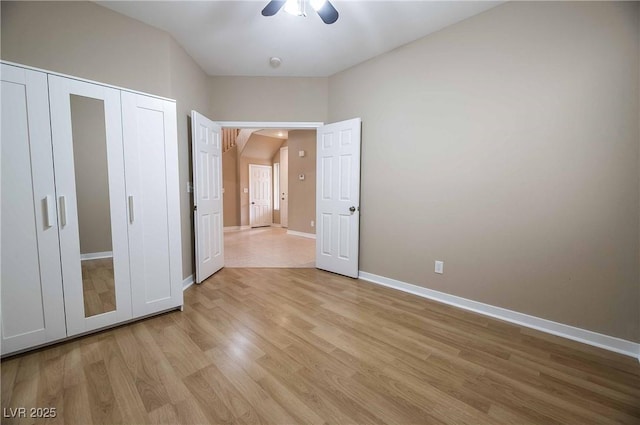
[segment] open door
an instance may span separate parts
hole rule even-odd
[[[316,260],[316,267],[325,270],[354,278],[358,278],[359,238],[360,164],[361,118],[354,119],[326,125],[317,129],[317,179],[316,202],[317,213]]]
[[[197,112],[191,111],[194,202],[195,253],[196,265],[195,282],[200,283],[224,266],[223,222],[222,179],[221,127]]]

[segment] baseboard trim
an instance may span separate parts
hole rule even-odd
[[[194,276],[193,274],[184,279],[182,284],[183,288],[183,292],[184,291],[194,284]]]
[[[544,332],[594,346],[625,355],[636,358],[640,361],[640,344],[614,337],[529,315],[456,296],[437,291],[389,278],[362,271],[359,271],[359,278],[372,283],[388,287],[447,304],[456,307]]]
[[[303,237],[312,239],[316,239],[316,234],[313,234],[307,233],[291,230],[287,230],[287,234],[290,235]]]
[[[277,223],[273,223],[269,226],[271,227],[280,228],[284,227],[281,224]]]
[[[113,257],[113,252],[111,251],[107,251],[103,252],[97,252],[91,253],[81,254],[81,261],[98,259],[111,258]]]
[[[227,226],[223,227],[223,232],[229,232],[238,231],[247,230],[251,229],[251,226]]]

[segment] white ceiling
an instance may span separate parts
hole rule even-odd
[[[288,139],[288,130],[284,129],[262,129],[255,132],[253,133],[265,136],[279,139],[284,140]]]
[[[340,15],[338,21],[331,25],[324,24],[313,10],[308,7],[307,18],[293,16],[281,10],[276,16],[262,17],[261,10],[269,1],[97,1],[103,6],[169,32],[209,75],[270,76],[328,76],[496,6],[503,1],[372,1],[332,0]],[[269,58],[273,56],[281,57],[282,65],[276,69],[269,67]]]

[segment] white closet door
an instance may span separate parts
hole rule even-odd
[[[72,79],[49,75],[49,86],[51,113],[51,125],[60,228],[60,243],[68,336],[79,334],[127,320],[132,317],[130,288],[123,150],[120,94],[119,90]],[[84,258],[107,257],[101,259],[109,262],[111,270],[105,271],[105,275],[112,274],[108,282],[95,282],[108,287],[108,291],[99,294],[87,286],[88,280],[83,281],[85,262],[81,262],[81,238],[96,236],[96,225],[106,226],[111,240],[103,241],[110,245],[110,251],[82,253]],[[99,122],[99,130],[93,134],[85,129],[82,140],[76,132],[77,127],[85,127],[83,107],[72,107],[79,104],[97,106],[98,113],[90,118]],[[108,192],[107,206],[87,212],[79,210],[79,206],[95,207],[99,202],[91,196],[97,196],[98,190],[93,191],[86,184],[99,176],[101,181],[95,183]],[[98,153],[95,147],[104,152],[99,169],[85,171],[84,175],[79,174],[84,165],[83,161],[91,162]],[[91,222],[92,217],[107,213],[107,223],[103,220],[81,230],[84,222]],[[111,299],[103,309],[92,311],[93,301],[102,302],[107,294]],[[82,150],[84,160],[79,156]],[[93,147],[84,146],[95,143]]]
[[[2,351],[3,355],[66,337],[59,251],[58,231],[49,117],[49,110],[46,74],[3,64],[1,68],[1,193],[0,259],[1,265],[1,301],[0,305]]]
[[[122,92],[127,198],[129,203],[129,239],[133,312],[134,316],[145,315],[182,305],[182,277],[178,171],[176,113],[175,103],[129,92]]]

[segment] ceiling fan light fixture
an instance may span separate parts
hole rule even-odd
[[[295,16],[306,16],[304,4],[304,0],[286,0],[284,7],[284,9],[286,12]]]
[[[316,12],[323,8],[326,3],[326,0],[309,0],[309,2],[312,7]]]

